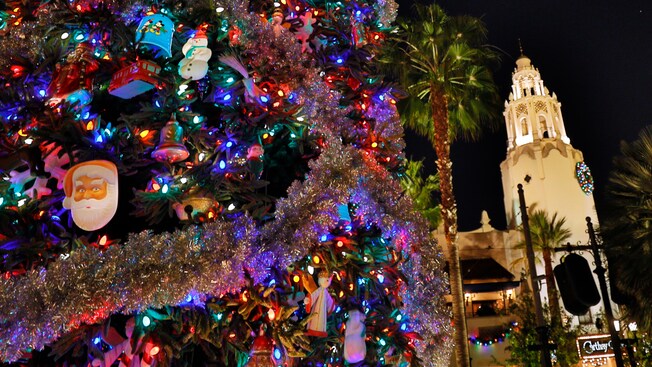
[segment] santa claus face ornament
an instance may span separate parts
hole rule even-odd
[[[63,202],[63,207],[71,210],[72,218],[78,227],[86,231],[93,231],[101,228],[108,224],[117,211],[118,199],[118,176],[117,167],[112,162],[101,160],[94,160],[78,164],[69,169],[64,178],[64,190],[66,197]]]

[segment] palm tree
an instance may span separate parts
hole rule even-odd
[[[631,143],[621,142],[621,155],[614,158],[613,167],[606,190],[608,202],[607,220],[602,221],[601,231],[608,260],[610,275],[617,274],[616,285],[621,292],[630,299],[626,306],[630,318],[638,323],[639,329],[652,332],[652,274],[649,270],[652,262],[652,126],[648,126],[641,131],[637,140]]]
[[[414,204],[415,209],[419,211],[428,221],[431,229],[437,228],[441,220],[440,206],[435,201],[433,197],[433,193],[439,190],[439,178],[435,175],[429,175],[424,179],[422,175],[423,165],[423,161],[416,161],[408,160],[406,166],[405,171],[401,178],[400,182],[407,195],[410,196]]]
[[[551,327],[554,328],[561,325],[561,311],[558,292],[556,286],[553,270],[552,261],[552,256],[554,249],[564,244],[571,236],[571,231],[566,226],[566,217],[558,218],[558,213],[554,213],[551,218],[545,210],[534,210],[529,215],[529,221],[533,250],[541,253],[543,260],[547,292],[550,311]],[[519,243],[515,248],[525,248],[525,243]]]
[[[449,16],[436,4],[425,6],[416,4],[416,20],[398,20],[402,42],[403,55],[393,64],[394,68],[404,72],[401,78],[409,93],[401,108],[401,117],[405,124],[430,140],[434,147],[437,157],[436,163],[440,179],[441,210],[449,256],[450,285],[453,302],[453,320],[455,324],[456,358],[458,367],[465,367],[470,365],[464,307],[464,299],[458,247],[457,211],[452,179],[452,162],[450,158],[450,145],[458,135],[477,139],[483,121],[490,121],[497,110],[498,95],[488,64],[497,59],[497,55],[486,44],[486,28],[480,19],[467,16]],[[395,68],[402,61],[405,68]]]

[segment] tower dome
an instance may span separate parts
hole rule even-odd
[[[518,71],[529,69],[532,69],[531,60],[526,56],[522,54],[521,55],[516,61],[517,68],[515,69]]]

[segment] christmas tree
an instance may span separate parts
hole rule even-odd
[[[442,299],[447,289],[440,250],[429,234],[428,226],[398,184],[405,168],[403,132],[394,106],[402,91],[379,74],[376,61],[384,50],[398,6],[392,0],[374,1],[251,0],[247,1],[85,0],[15,0],[0,8],[0,170],[0,251],[3,276],[0,282],[0,358],[6,362],[104,366],[202,365],[213,366],[432,366],[448,364],[450,320]]]

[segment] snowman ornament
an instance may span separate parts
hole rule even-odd
[[[200,29],[196,33],[195,35],[186,42],[182,48],[185,57],[179,63],[179,73],[182,78],[190,80],[198,80],[204,78],[208,71],[208,61],[212,55],[211,49],[207,47],[208,45],[208,40],[205,31]]]

